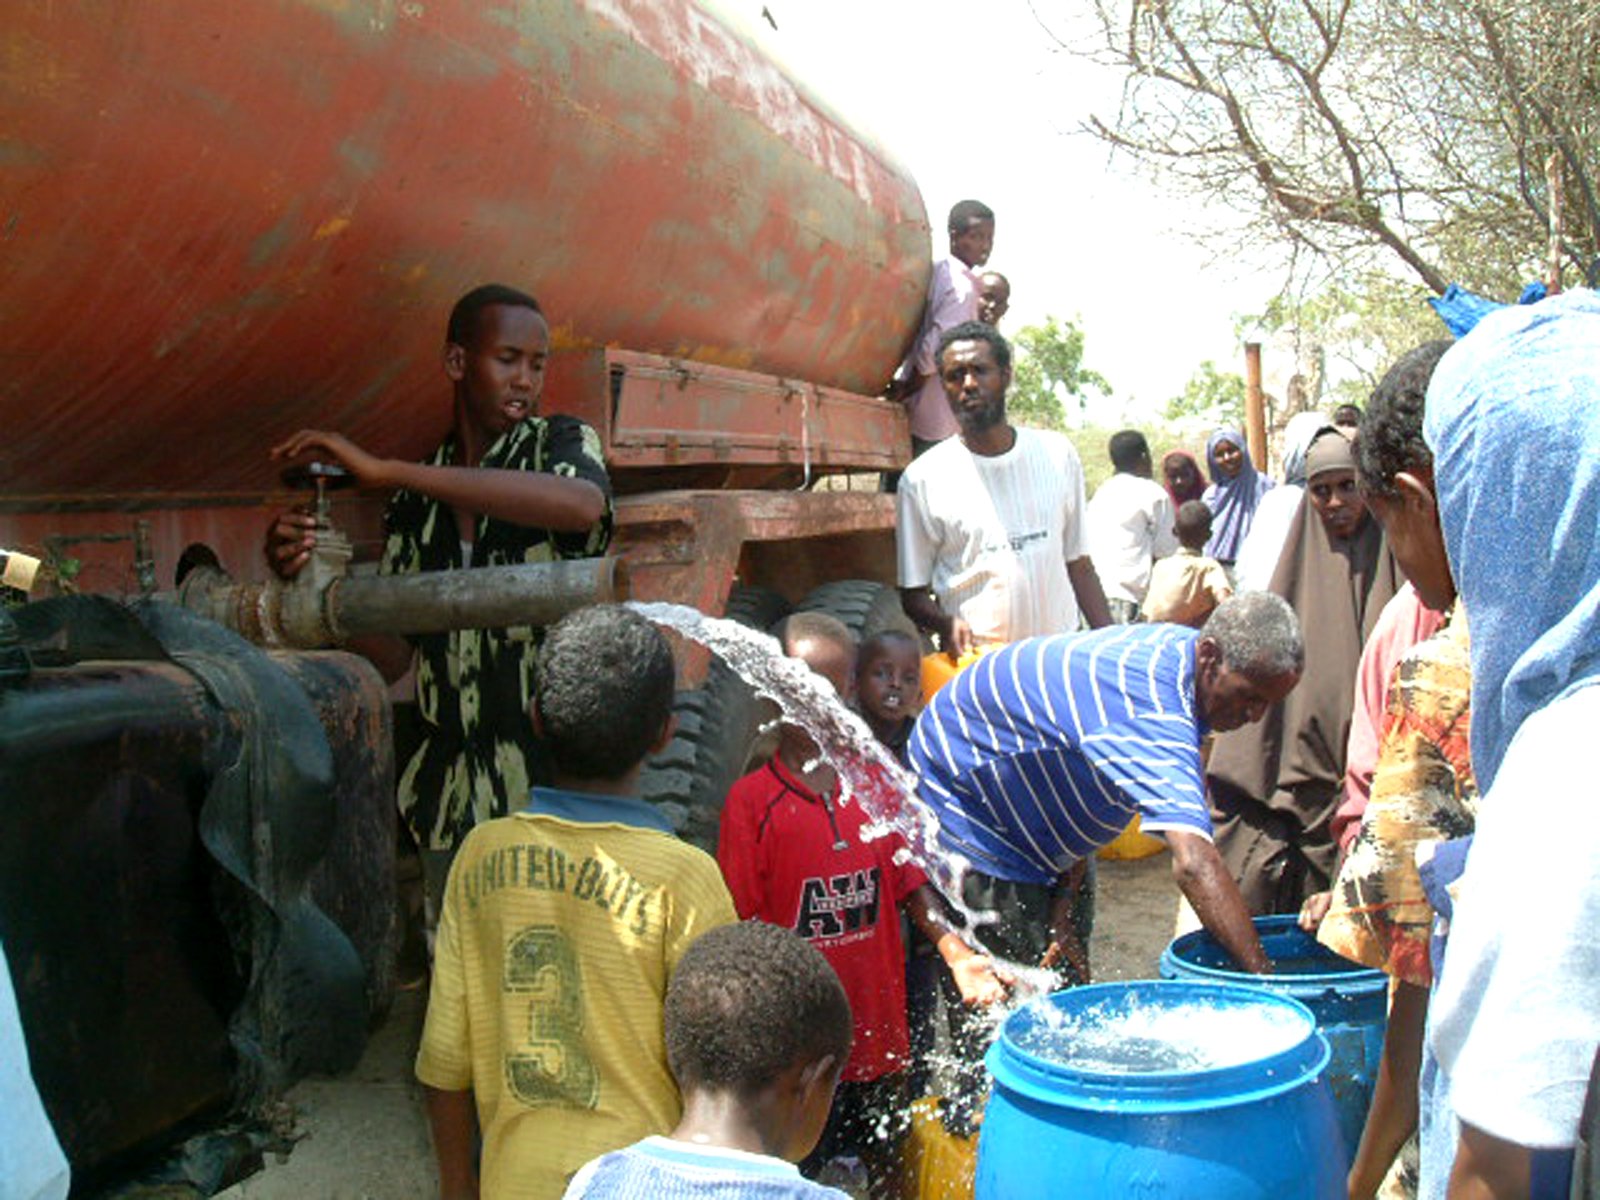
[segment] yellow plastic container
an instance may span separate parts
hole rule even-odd
[[[913,1103],[910,1112],[910,1128],[904,1141],[900,1194],[903,1200],[973,1200],[978,1137],[960,1138],[947,1132],[939,1118],[937,1098],[927,1097]]]
[[[1134,860],[1149,857],[1167,848],[1163,840],[1140,831],[1140,817],[1136,814],[1128,826],[1110,843],[1100,849],[1097,854],[1103,859],[1115,861]]]
[[[985,650],[971,651],[954,661],[942,651],[924,656],[922,663],[921,679],[922,701],[925,705],[936,692],[952,679],[961,670],[975,662]]]

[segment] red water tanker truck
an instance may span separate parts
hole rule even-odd
[[[489,280],[533,290],[551,319],[554,352],[541,407],[584,417],[602,436],[617,497],[614,561],[528,593],[537,614],[595,595],[675,601],[765,624],[793,606],[828,607],[859,627],[894,615],[892,499],[839,481],[903,466],[910,453],[903,411],[878,397],[916,329],[929,270],[929,227],[917,186],[901,168],[721,19],[686,0],[576,0],[491,6],[468,0],[270,0],[199,6],[61,1],[21,5],[8,17],[0,284],[0,547],[36,556],[77,595],[4,610],[0,623],[0,919],[42,1095],[77,1169],[90,1180],[311,1070],[339,1069],[392,986],[393,754],[385,688],[364,661],[335,650],[253,649],[209,620],[293,604],[271,591],[260,545],[271,513],[292,502],[266,450],[297,427],[337,428],[380,455],[421,458],[448,427],[448,389],[439,367],[444,317],[460,293]],[[718,665],[686,658],[680,739],[653,767],[646,786],[703,843],[752,732],[747,699]],[[331,511],[361,561],[377,555],[382,498],[339,496]],[[199,543],[216,559],[201,617],[170,601],[181,556]]]

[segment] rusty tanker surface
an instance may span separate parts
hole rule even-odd
[[[449,423],[439,359],[444,314],[467,287],[493,279],[533,290],[551,317],[557,350],[579,361],[607,348],[655,357],[679,393],[614,432],[609,394],[579,394],[582,360],[552,378],[543,407],[582,414],[623,441],[619,491],[707,481],[704,471],[675,481],[652,470],[739,462],[846,470],[900,454],[898,415],[873,402],[842,412],[800,403],[799,387],[876,396],[915,329],[928,271],[928,225],[916,184],[868,138],[851,130],[743,36],[686,0],[486,5],[472,0],[284,0],[205,6],[27,1],[8,15],[0,87],[0,170],[4,171],[0,413],[0,545],[127,526],[98,512],[146,510],[163,576],[187,536],[244,548],[238,504],[258,504],[278,488],[265,449],[300,426],[340,429],[379,453],[419,458]],[[776,386],[699,396],[682,376],[706,363]]]
[[[673,600],[763,626],[797,607],[831,611],[860,631],[902,619],[893,584],[893,501],[859,479],[909,459],[905,413],[878,396],[916,331],[929,270],[929,226],[915,182],[726,21],[687,0],[254,0],[218,5],[22,0],[7,11],[0,76],[0,548],[42,558],[62,594],[0,612],[0,924],[41,1096],[86,1196],[195,1133],[261,1110],[298,1075],[347,1069],[394,988],[396,942],[393,785],[405,730],[370,664],[326,647],[357,628],[412,634],[448,621],[530,624],[597,597]],[[449,427],[449,388],[439,365],[445,315],[460,293],[489,280],[532,290],[551,319],[555,347],[541,408],[584,417],[601,435],[617,495],[613,558],[559,578],[532,563],[514,580],[466,570],[424,595],[391,595],[359,566],[377,553],[382,497],[323,496],[318,559],[290,589],[266,579],[260,542],[271,513],[295,500],[267,461],[268,448],[300,426],[338,429],[380,455],[421,458]],[[683,654],[678,736],[640,784],[685,837],[709,843],[727,783],[747,766],[762,721],[750,694],[721,662]],[[235,1170],[223,1148],[263,1144],[235,1125],[183,1162]]]

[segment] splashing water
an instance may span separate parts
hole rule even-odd
[[[1043,1060],[1087,1073],[1136,1074],[1220,1069],[1271,1057],[1293,1048],[1308,1036],[1313,1026],[1298,1012],[1275,1005],[1216,1004],[1198,1000],[1175,1004],[1155,1004],[1132,1000],[1098,1002],[1072,1014],[1040,1000],[1031,1001],[1026,1010],[1034,1019],[1010,1037],[1016,1048]]]
[[[918,865],[961,916],[966,940],[983,949],[973,927],[993,920],[993,914],[970,909],[961,902],[963,878],[971,868],[966,859],[938,844],[938,818],[916,795],[916,776],[901,765],[823,679],[800,661],[785,656],[775,638],[735,621],[707,616],[692,607],[667,603],[630,602],[628,606],[655,624],[664,626],[712,650],[763,698],[773,701],[780,709],[780,720],[803,728],[819,748],[821,758],[839,774],[842,802],[858,804],[867,820],[862,835],[868,839],[897,834],[905,846],[896,856]],[[1016,981],[1019,995],[1052,990],[1057,984],[1051,972],[1029,965],[994,958]],[[996,1008],[996,1021],[1005,1014]]]
[[[974,928],[994,919],[993,914],[973,911],[959,902],[969,862],[938,844],[938,817],[917,797],[915,775],[903,767],[824,680],[800,661],[786,657],[775,638],[734,621],[709,617],[692,608],[674,604],[633,602],[629,606],[646,618],[712,650],[761,697],[778,705],[778,719],[804,728],[839,778],[842,801],[859,805],[866,819],[863,837],[898,835],[905,848],[896,854],[916,863],[954,905],[965,925],[963,937],[987,953]],[[1055,974],[1035,966],[1009,962],[991,954],[996,966],[1015,980],[1010,1001],[972,1014],[996,1030],[1016,1012],[1027,1010],[1035,1019],[1012,1032],[1016,1046],[1031,1055],[1081,1071],[1130,1075],[1220,1068],[1269,1057],[1295,1046],[1311,1029],[1300,1015],[1274,1007],[1245,1009],[1196,1001],[1179,1006],[1105,1001],[1071,1015],[1041,998],[1058,985]],[[952,1046],[931,1053],[928,1064],[935,1074],[956,1078],[966,1065],[961,1050]],[[886,1143],[900,1141],[903,1113],[884,1115],[871,1136]]]
[[[859,804],[868,820],[863,835],[871,839],[894,832],[903,838],[908,858],[922,868],[946,894],[960,896],[959,883],[967,868],[965,861],[942,850],[937,843],[937,818],[915,795],[916,778],[881,745],[862,719],[845,705],[825,679],[811,671],[804,662],[785,656],[776,638],[735,621],[709,617],[693,608],[677,604],[632,602],[629,606],[654,623],[665,626],[712,650],[763,698],[773,702],[780,708],[779,720],[803,727],[819,748],[820,757],[839,774],[842,800]]]

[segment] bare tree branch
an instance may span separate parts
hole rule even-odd
[[[1536,165],[1558,152],[1569,206],[1561,251],[1593,281],[1600,264],[1600,0],[1282,0],[1096,0],[1101,46],[1092,57],[1123,72],[1123,99],[1115,117],[1093,115],[1083,125],[1117,152],[1153,166],[1164,181],[1242,212],[1263,233],[1333,260],[1366,248],[1380,250],[1435,292],[1453,277],[1490,290],[1506,290],[1541,258],[1549,227],[1548,187]]]

